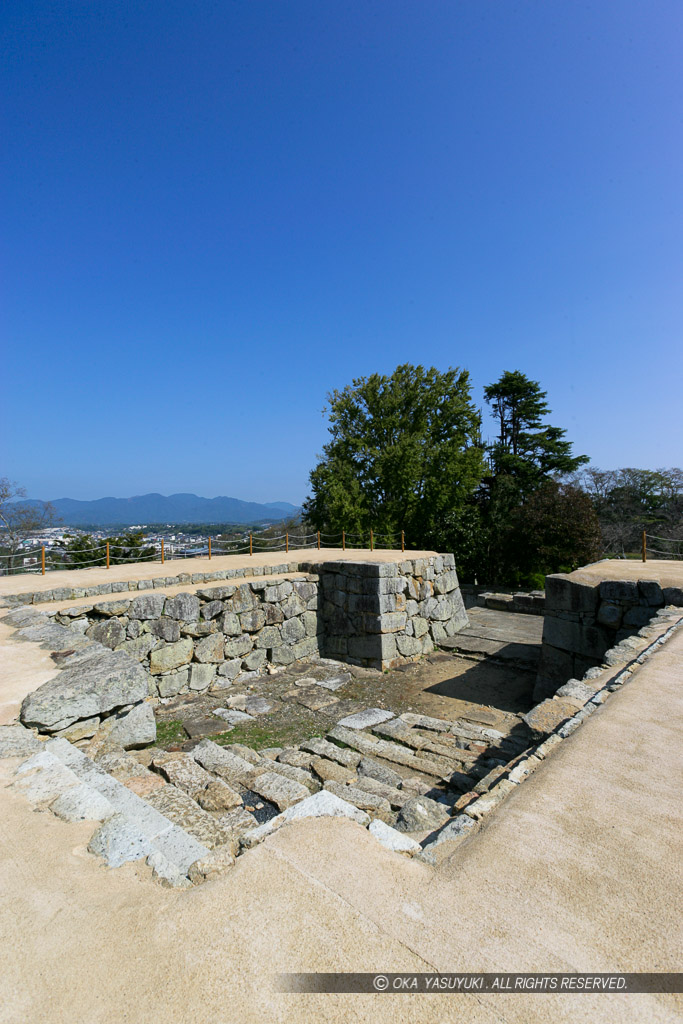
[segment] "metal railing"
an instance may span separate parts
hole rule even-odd
[[[294,531],[273,537],[251,532],[240,539],[215,541],[211,538],[194,546],[172,544],[170,556],[167,551],[167,543],[162,537],[158,549],[153,545],[144,546],[155,550],[143,556],[116,554],[116,552],[131,552],[131,546],[116,545],[105,541],[82,554],[92,553],[93,557],[83,560],[79,553],[56,545],[51,547],[40,545],[30,549],[20,549],[10,554],[0,554],[0,576],[53,571],[98,567],[110,569],[112,565],[150,562],[204,557],[210,560],[215,556],[245,554],[249,555],[280,552],[287,553],[291,550],[317,550],[333,548],[344,550],[398,550],[405,551],[405,532],[376,533],[371,528],[367,534],[348,533],[344,530],[338,533]],[[32,561],[27,565],[24,560],[33,556]],[[59,561],[58,555],[63,556],[67,561]]]

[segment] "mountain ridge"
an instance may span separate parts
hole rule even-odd
[[[191,493],[181,492],[167,496],[154,492],[125,498],[107,497],[86,501],[68,498],[60,498],[50,501],[62,523],[69,526],[130,526],[151,523],[243,523],[282,520],[298,513],[301,508],[288,502],[257,503],[226,496],[206,498]],[[43,504],[37,500],[32,500],[21,504]]]

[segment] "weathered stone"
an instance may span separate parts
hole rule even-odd
[[[683,606],[683,587],[668,587],[662,589],[663,600],[665,605]]]
[[[260,608],[241,613],[239,617],[240,625],[243,632],[256,632],[263,628],[266,623],[266,617],[264,611]]]
[[[43,745],[33,733],[17,722],[16,724],[0,726],[0,758],[20,756],[27,756],[43,749]]]
[[[124,641],[126,636],[126,630],[124,625],[116,618],[110,618],[105,620],[95,623],[86,630],[86,635],[97,642],[112,650]]]
[[[356,772],[334,761],[321,757],[315,757],[311,763],[311,768],[323,783],[330,781],[338,782],[344,785],[351,782],[355,782],[357,777]]]
[[[620,605],[602,601],[598,611],[597,620],[600,624],[616,630],[621,624],[623,611]]]
[[[50,806],[53,813],[64,820],[69,821],[89,820],[94,821],[103,821],[114,815],[115,811],[108,799],[87,784],[82,783],[69,789],[54,801]]]
[[[222,601],[218,600],[213,600],[206,603],[201,610],[202,617],[206,620],[214,619],[224,611],[224,606]]]
[[[109,652],[100,648],[102,655],[97,654],[78,665],[63,670],[53,679],[43,684],[25,698],[21,711],[21,719],[24,724],[51,731],[58,731],[81,719],[91,718],[120,707],[140,702],[148,696],[148,676],[140,665],[123,652]]]
[[[419,859],[424,860],[428,863],[437,863],[435,854],[444,852],[449,853],[458,845],[477,830],[477,822],[471,817],[465,814],[461,814],[446,823],[438,832],[428,838],[423,847]]]
[[[57,758],[44,748],[20,765],[16,772],[19,777],[12,784],[12,788],[18,790],[32,803],[38,806],[49,804],[68,790],[79,784],[79,778]]]
[[[284,621],[281,627],[281,635],[284,642],[289,643],[304,639],[306,632],[303,622],[298,618],[291,618]]]
[[[225,613],[219,623],[222,634],[223,633],[227,636],[236,636],[240,635],[242,631],[238,617],[235,613],[230,611]]]
[[[153,675],[171,671],[188,663],[192,660],[193,650],[193,643],[191,639],[183,639],[175,643],[167,644],[152,651],[150,655],[150,670]]]
[[[422,645],[417,638],[410,636],[397,636],[397,645],[399,653],[405,657],[416,656],[422,654]]]
[[[265,626],[256,637],[256,647],[262,649],[275,648],[279,647],[283,644],[283,640],[280,626],[272,625],[274,626]]]
[[[180,625],[178,621],[167,616],[162,616],[146,624],[149,631],[152,635],[169,643],[177,642],[180,638]]]
[[[542,738],[553,732],[563,722],[575,714],[576,709],[570,702],[560,699],[548,699],[537,705],[521,717],[526,724],[534,737]]]
[[[156,724],[152,706],[145,702],[137,705],[129,712],[119,717],[113,717],[106,720],[106,725],[111,724],[107,731],[107,739],[109,744],[126,750],[145,746],[156,742]]]
[[[368,831],[388,850],[407,856],[412,856],[422,851],[419,843],[388,825],[379,818],[375,818],[368,826]]]
[[[166,599],[164,607],[164,615],[176,620],[187,622],[198,621],[200,614],[200,604],[199,600],[195,595],[187,593],[181,593]]]
[[[225,658],[230,659],[241,658],[248,654],[253,649],[253,640],[248,634],[244,634],[234,639],[225,641],[224,650]]]
[[[216,676],[216,668],[215,664],[207,663],[202,664],[194,663],[190,666],[189,689],[199,692],[207,690],[213,682]]]
[[[115,814],[96,830],[90,841],[88,847],[88,851],[103,858],[109,867],[118,867],[127,862],[142,859],[154,853],[155,849],[151,842],[143,833],[135,822],[123,814]]]
[[[438,828],[450,818],[449,810],[444,805],[424,796],[418,796],[410,799],[400,809],[395,827],[400,832],[416,832]]]
[[[349,769],[353,769],[358,765],[361,760],[362,755],[355,751],[340,747],[335,744],[323,739],[315,737],[301,744],[301,750],[310,752],[315,755],[328,760],[332,760]]]
[[[201,663],[209,663],[216,664],[224,661],[224,641],[223,636],[219,633],[215,633],[197,642],[194,648],[194,656],[195,660]]]
[[[284,620],[284,614],[282,610],[278,605],[272,604],[265,604],[263,607],[263,612],[265,616],[266,625],[272,625],[282,623]]]
[[[267,800],[274,804],[282,811],[310,795],[307,788],[298,782],[287,778],[273,771],[265,771],[251,782],[250,788]]]
[[[199,793],[197,799],[201,807],[208,811],[215,811],[230,810],[237,807],[242,806],[242,800],[239,794],[221,779],[216,779],[210,782],[206,788]]]
[[[194,862],[189,868],[188,875],[191,882],[197,884],[206,881],[212,881],[220,877],[234,866],[235,858],[231,845],[219,846],[202,859]]]
[[[626,611],[623,618],[623,622],[624,626],[641,627],[649,623],[654,613],[653,607],[634,606]]]
[[[189,685],[189,678],[190,670],[186,667],[174,672],[160,675],[157,681],[158,692],[161,697],[167,697],[174,696],[180,693],[187,692]]]
[[[310,772],[301,768],[274,760],[271,765],[271,770],[285,778],[290,779],[301,784],[310,792],[316,792],[321,788],[319,783]],[[265,751],[261,749],[260,753],[265,756],[263,760],[257,768],[257,771],[266,770],[266,763],[268,759],[265,755]]]
[[[210,740],[206,739],[193,748],[191,755],[201,766],[229,782],[239,782],[251,772],[254,764],[232,751],[227,750]]]
[[[194,799],[213,781],[212,777],[205,769],[201,767],[193,757],[186,753],[174,752],[157,755],[152,762],[153,767],[163,775],[172,785],[186,793]]]
[[[213,621],[190,621],[192,622],[180,623],[180,630],[181,636],[199,639],[209,636],[217,632],[217,623]]]
[[[243,660],[242,665],[248,671],[252,671],[259,672],[266,665],[267,656],[265,651],[256,649],[249,653]]]
[[[592,698],[596,691],[596,687],[575,679],[571,679],[557,691],[557,696],[561,698],[570,698],[578,700],[585,703]]]
[[[188,794],[172,785],[167,785],[152,793],[147,799],[147,803],[188,834],[206,847],[203,854],[220,845],[229,838],[218,820],[207,811],[203,810]],[[155,838],[155,846],[159,845]]]
[[[292,593],[282,602],[281,606],[285,619],[289,619],[302,614],[306,611],[306,603],[297,593]]]
[[[253,721],[253,717],[245,712],[239,710],[223,708],[218,708],[213,710],[213,714],[220,718],[232,726],[248,723]]]
[[[281,646],[272,649],[271,658],[273,665],[280,665],[285,666],[291,664],[296,660],[296,656],[291,646]]]
[[[353,785],[357,788],[380,797],[388,801],[392,808],[400,808],[415,794],[387,786],[383,783],[373,778],[365,776],[359,776]]]
[[[366,811],[373,817],[378,817],[384,820],[393,821],[393,817],[390,804],[387,800],[368,791],[349,785],[345,785],[331,780],[324,783],[324,788],[341,799],[346,800],[361,810]]]
[[[370,757],[365,756],[360,758],[358,765],[358,774],[377,781],[391,788],[397,788],[401,786],[403,781],[401,776],[387,765],[380,762]]]
[[[347,728],[356,729],[358,730],[369,728],[377,724],[388,720],[394,718],[393,712],[378,708],[374,708],[361,711],[340,720],[337,725]]]
[[[504,800],[506,796],[516,788],[515,784],[506,779],[502,779],[495,787],[475,801],[466,806],[464,813],[468,816],[478,821],[488,814],[500,803]]]
[[[117,646],[115,649],[123,651],[140,662],[144,661],[154,647],[158,643],[157,639],[149,634],[144,634],[135,639],[126,640]]]
[[[316,755],[293,747],[289,748],[285,748],[278,753],[277,758],[278,762],[305,769],[309,768]]]
[[[228,683],[229,683],[235,679],[240,673],[243,659],[235,658],[220,665],[218,669],[218,677]]]
[[[130,619],[149,620],[157,620],[162,614],[166,599],[163,594],[145,593],[135,597],[131,602],[128,612]]]

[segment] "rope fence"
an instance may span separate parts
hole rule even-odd
[[[683,558],[683,538],[665,538],[642,531],[642,561],[646,562],[648,557],[652,557],[661,559],[672,560]],[[649,541],[656,541],[655,545],[650,544]]]
[[[98,566],[108,569],[113,565],[150,562],[205,557],[210,561],[213,556],[246,554],[250,555],[293,550],[310,550],[326,548],[358,550],[405,550],[405,533],[375,534],[371,528],[368,534],[315,532],[288,532],[274,537],[251,533],[234,541],[213,542],[212,538],[195,546],[168,544],[162,538],[159,544],[142,545],[148,550],[148,554],[132,553],[131,546],[119,545],[104,541],[80,552],[56,545],[49,547],[42,545],[0,555],[0,575],[38,573],[44,575],[48,571],[71,570]],[[25,565],[25,560],[33,556],[33,561]]]

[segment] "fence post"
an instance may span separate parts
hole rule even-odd
[[[405,550],[405,535],[403,529],[401,532],[401,551],[404,552]]]
[[[209,537],[208,542],[208,557],[210,561],[212,556],[211,543],[211,537]]]
[[[320,531],[317,531],[317,548],[319,551],[321,546],[320,539]]]
[[[41,563],[42,575],[45,575],[45,545],[41,546]]]
[[[342,530],[342,549],[345,550],[345,530]]]
[[[646,531],[642,531],[642,560],[644,564],[647,560],[646,536]]]
[[[371,527],[370,532],[370,550],[373,551],[374,549],[374,542],[373,531]]]
[[[286,553],[288,553],[289,549],[288,533],[287,531],[285,536],[286,542]]]
[[[251,532],[250,531],[249,538],[249,553],[251,557],[253,554],[253,536]]]
[[[164,540],[162,537],[161,542],[161,563],[164,564]]]
[[[110,567],[110,545],[109,541],[106,541],[106,568],[109,569]]]

